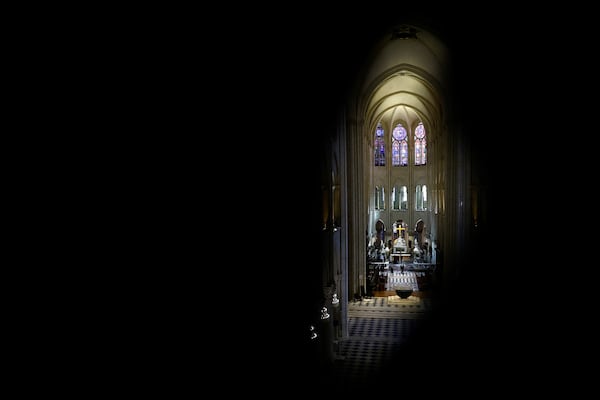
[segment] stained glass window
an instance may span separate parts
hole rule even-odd
[[[380,122],[377,126],[376,130],[374,143],[375,155],[375,166],[385,166],[385,149],[384,134],[384,130]]]
[[[400,206],[401,210],[408,210],[407,197],[407,187],[405,186],[401,186],[400,191]]]
[[[425,165],[427,161],[427,154],[426,149],[427,145],[426,134],[425,129],[422,123],[419,123],[416,128],[414,137],[415,141],[415,165]]]
[[[408,153],[407,132],[405,128],[399,123],[394,129],[392,133],[392,166],[404,166],[408,165]]]

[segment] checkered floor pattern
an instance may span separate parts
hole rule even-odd
[[[384,317],[349,317],[349,337],[337,343],[337,358],[334,364],[334,378],[338,383],[347,387],[365,387],[387,368],[394,367],[389,363],[401,352],[401,347],[416,331],[422,319],[418,318],[403,318],[403,314],[395,313],[396,318]],[[372,307],[373,311],[379,307]]]
[[[419,320],[413,319],[390,319],[368,318],[349,318],[349,332],[350,340],[365,339],[371,340],[374,339],[382,339],[387,342],[398,342],[410,336]]]
[[[381,373],[388,373],[390,368],[396,368],[393,362],[403,350],[402,345],[415,335],[418,327],[431,309],[430,299],[412,296],[407,299],[401,299],[397,296],[365,298],[348,304],[348,337],[340,340],[336,343],[336,358],[334,364],[334,378],[338,384],[347,387],[368,387]],[[418,277],[419,272],[411,271],[401,271],[398,267],[384,272],[387,278],[386,289],[391,291],[400,286],[410,286],[415,292],[419,292]]]

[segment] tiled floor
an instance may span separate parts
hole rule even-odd
[[[335,377],[347,384],[365,386],[372,378],[377,376],[385,368],[389,368],[394,355],[400,351],[400,347],[404,340],[408,339],[418,323],[418,319],[396,319],[360,318],[350,318],[350,337],[339,343],[339,358],[335,363]]]
[[[334,363],[334,381],[348,388],[363,388],[374,382],[379,375],[386,373],[397,367],[393,361],[402,350],[402,346],[414,335],[431,306],[429,299],[412,296],[404,300],[396,296],[386,296],[367,299],[349,304],[348,312],[349,316],[348,337],[337,343],[337,357]]]

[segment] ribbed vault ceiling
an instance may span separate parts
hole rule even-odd
[[[370,132],[374,129],[379,120],[392,127],[399,123],[411,128],[421,121],[425,123],[427,128],[435,127],[443,112],[441,90],[444,86],[444,66],[447,56],[447,51],[441,42],[431,35],[415,27],[411,27],[412,31],[417,33],[412,37],[405,39],[387,39],[382,41],[374,55],[374,59],[371,67],[367,72],[363,87],[363,94],[366,101],[366,115]]]

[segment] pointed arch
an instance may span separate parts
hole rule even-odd
[[[427,137],[425,129],[423,123],[419,122],[415,129],[414,138],[415,160],[415,165],[426,165],[427,161]]]
[[[382,126],[381,122],[379,122],[376,129],[375,134],[374,142],[375,156],[375,166],[385,166],[385,149],[384,130]]]
[[[392,166],[408,166],[408,143],[407,139],[408,137],[406,128],[402,124],[398,124],[394,129],[392,133]]]

